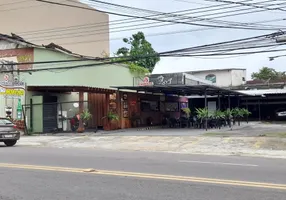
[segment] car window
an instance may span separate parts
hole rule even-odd
[[[12,124],[12,122],[6,119],[0,119],[0,125]]]

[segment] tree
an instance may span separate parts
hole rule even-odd
[[[264,67],[260,69],[259,72],[253,73],[252,72],[251,78],[257,80],[261,80],[265,81],[270,79],[271,80],[275,80],[284,79],[286,76],[285,72],[278,72],[274,69],[272,68]]]
[[[132,35],[132,37],[123,39],[123,42],[131,46],[129,47],[131,48],[123,47],[117,50],[116,55],[119,56],[128,56],[137,60],[133,61],[128,62],[128,63],[142,67],[146,69],[150,72],[152,72],[156,64],[160,61],[160,57],[158,56],[151,56],[147,58],[142,58],[136,59],[139,57],[151,55],[156,55],[157,53],[153,48],[151,44],[147,41],[143,32],[139,32],[137,33]]]

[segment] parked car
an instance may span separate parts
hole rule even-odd
[[[20,138],[20,133],[15,125],[9,120],[5,118],[0,118],[0,142],[5,142],[3,143],[7,146],[14,146]]]
[[[277,109],[275,112],[276,118],[282,120],[286,119],[286,109],[284,108],[282,109]]]

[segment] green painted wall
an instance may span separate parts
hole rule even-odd
[[[21,79],[27,83],[27,86],[32,85],[36,86],[40,85],[45,86],[50,86],[54,85],[59,86],[85,86],[105,88],[110,88],[110,86],[129,86],[133,85],[133,78],[134,76],[130,73],[128,68],[123,65],[108,65],[96,66],[73,69],[61,69],[57,70],[56,67],[62,67],[78,65],[82,65],[96,63],[98,63],[94,61],[79,61],[81,62],[62,63],[52,64],[34,65],[34,69],[45,68],[45,67],[56,68],[48,71],[44,71],[34,72],[31,75],[27,73],[23,73]],[[77,59],[72,56],[50,50],[40,49],[34,49],[34,62],[57,60],[62,60]]]
[[[37,104],[33,106],[33,112],[32,121],[33,125],[32,132],[36,133],[40,133],[43,132],[43,106],[41,105],[36,105],[38,104],[42,104],[43,102],[43,96],[32,96],[33,104]]]
[[[46,71],[32,72],[32,74],[26,73],[21,73],[20,78],[22,81],[26,82],[27,86],[85,86],[103,88],[110,88],[110,86],[133,86],[133,76],[129,71],[128,67],[121,65],[101,65],[89,67],[73,69],[56,69],[60,67],[98,63],[94,61],[80,61],[78,62],[65,63],[34,65],[33,69],[48,68],[53,68],[52,70]],[[78,58],[71,56],[55,51],[43,49],[34,49],[34,62],[61,60],[74,60]],[[33,132],[43,132],[43,111],[42,106],[33,106],[34,109],[33,114]],[[60,93],[50,94],[58,97],[58,102],[63,102],[78,101],[78,93],[74,93],[68,94],[62,94]],[[26,91],[25,104],[29,104],[31,97],[34,101],[33,104],[42,102],[40,95],[44,93],[39,92]],[[67,103],[62,106],[63,111],[67,111],[68,117],[72,117],[78,110],[74,108],[72,103]],[[27,124],[29,125],[30,118],[29,113],[29,109],[27,109]],[[87,100],[87,94],[85,94],[85,100]],[[85,104],[85,108],[87,108],[87,104]]]

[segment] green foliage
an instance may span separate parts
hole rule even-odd
[[[128,56],[135,61],[130,61],[126,63],[131,63],[144,68],[148,70],[148,72],[152,72],[155,66],[160,60],[160,59],[159,55],[157,56],[152,56],[145,58],[139,58],[142,57],[152,55],[156,55],[158,54],[153,48],[151,44],[147,41],[143,32],[139,32],[137,33],[132,35],[132,37],[123,39],[123,42],[131,46],[129,47],[131,48],[123,47],[117,50],[116,55],[122,57],[126,57]]]
[[[224,112],[220,110],[216,110],[213,115],[213,117],[218,119],[219,118],[224,118],[225,117],[225,113]]]
[[[92,117],[92,115],[88,110],[84,110],[80,115],[80,118],[85,122],[89,121]]]
[[[224,114],[227,119],[231,118],[233,114],[232,111],[233,110],[228,109],[224,111]]]
[[[189,108],[188,108],[182,108],[182,110],[185,114],[186,112],[186,114],[189,119],[191,111]]]
[[[265,81],[270,79],[271,80],[275,80],[282,79],[286,78],[286,76],[285,72],[278,72],[274,69],[272,68],[264,67],[260,69],[259,72],[253,73],[252,72],[251,78],[257,80],[261,80]]]
[[[204,119],[208,118],[209,114],[208,113],[208,109],[206,108],[196,108],[196,113],[198,118],[202,120],[203,119]]]
[[[129,67],[130,72],[135,75],[142,76],[147,75],[145,74],[149,73],[149,70],[143,67],[137,65],[133,63],[127,63]]]
[[[116,114],[110,111],[107,113],[107,119],[110,121],[118,121],[119,120],[119,116]]]
[[[232,109],[232,111],[233,117],[237,118],[241,118],[244,117],[244,113],[243,113],[242,109],[238,108],[236,108]]]
[[[253,114],[249,111],[248,110],[248,109],[242,108],[241,111],[244,117],[245,115],[245,117],[250,115]]]

